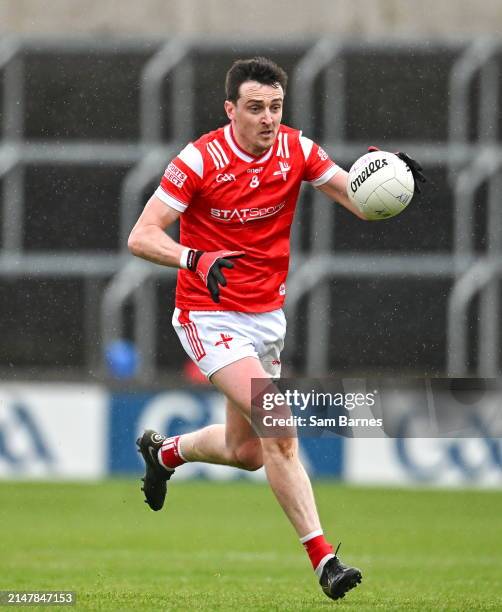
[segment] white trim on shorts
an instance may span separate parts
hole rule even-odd
[[[242,359],[250,357],[259,360],[258,355],[250,353],[248,354],[243,353],[240,357],[238,354],[235,355],[227,361],[224,361],[220,363],[207,373],[206,377],[210,380],[211,376],[218,371],[224,367],[231,364],[241,360]]]

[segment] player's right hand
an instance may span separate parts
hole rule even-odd
[[[208,289],[214,302],[219,303],[220,299],[219,295],[221,286],[225,287],[227,283],[225,276],[223,275],[222,268],[232,269],[235,265],[229,260],[241,257],[246,254],[242,251],[229,251],[225,250],[213,251],[199,251],[191,250],[188,255],[187,262],[187,268],[198,275],[204,283]]]

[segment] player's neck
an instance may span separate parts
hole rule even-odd
[[[263,156],[271,148],[269,147],[264,148],[255,146],[251,143],[242,138],[234,127],[232,123],[230,123],[230,129],[232,138],[234,142],[242,152],[253,157],[259,158]]]

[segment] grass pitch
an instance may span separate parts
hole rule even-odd
[[[165,509],[155,514],[143,503],[138,481],[117,480],[94,484],[0,483],[0,589],[33,590],[76,590],[78,610],[245,610],[270,612],[276,610],[502,610],[502,492],[446,491],[354,488],[330,483],[316,483],[315,490],[326,534],[335,543],[342,539],[341,558],[346,562],[361,567],[364,583],[336,603],[322,595],[301,546],[266,485],[204,482],[188,483],[172,481]]]

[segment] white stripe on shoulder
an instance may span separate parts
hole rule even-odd
[[[212,141],[207,144],[207,148],[210,153],[212,153],[213,160],[213,162],[216,157],[217,163],[216,161],[217,168],[221,169],[225,166],[223,159],[220,154],[218,150],[214,144],[215,141]]]
[[[219,151],[222,157],[224,164],[227,165],[229,164],[229,160],[223,148],[217,139],[213,140],[214,144]]]
[[[315,187],[321,186],[330,180],[340,169],[339,165],[334,164],[327,169],[320,177],[308,182]]]
[[[302,136],[300,136],[300,142],[303,152],[305,160],[307,160],[311,152],[313,145],[314,144],[312,140],[306,137]]]
[[[219,169],[219,163],[215,155],[211,149],[209,144],[210,143],[206,144],[206,149],[207,151],[210,155],[214,164],[216,169]]]
[[[153,194],[163,202],[172,208],[180,212],[185,212],[187,205],[178,200],[163,190],[160,185]]]
[[[277,150],[277,156],[283,157],[283,140],[282,142],[283,133],[281,132],[279,132],[277,136],[278,145]]]
[[[192,170],[201,178],[203,177],[203,158],[201,153],[191,142],[179,153],[178,157]]]
[[[285,157],[288,158],[290,157],[288,142],[288,133],[284,133],[283,141],[284,143],[284,147]]]

